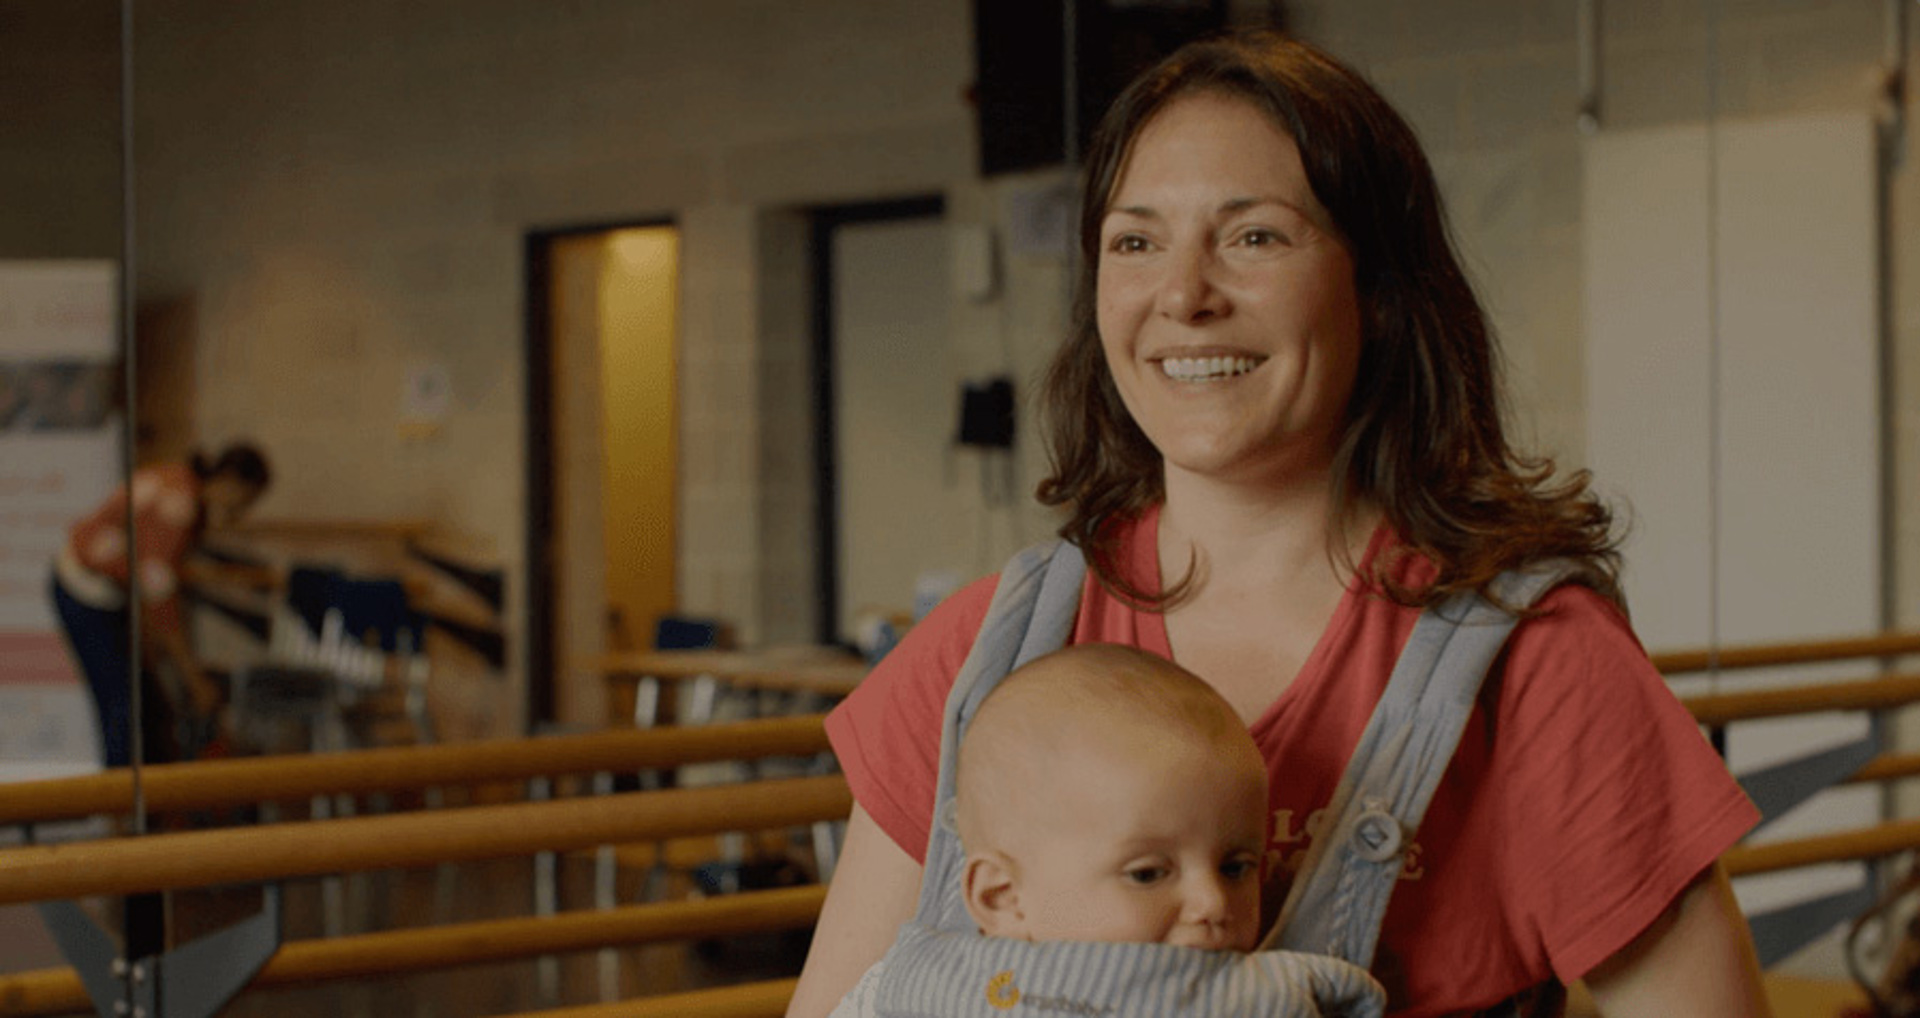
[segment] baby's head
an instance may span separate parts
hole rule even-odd
[[[963,738],[957,774],[958,827],[967,854],[963,890],[969,912],[985,934],[1023,939],[1159,942],[1212,949],[1251,949],[1256,942],[1267,783],[1265,766],[1240,717],[1208,684],[1164,659],[1115,644],[1075,645],[1034,661],[1010,674],[982,705]]]

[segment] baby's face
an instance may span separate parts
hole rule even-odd
[[[1209,751],[1206,746],[1064,747],[1050,773],[1048,794],[1041,794],[1014,866],[1027,939],[1156,942],[1216,950],[1250,950],[1258,938],[1260,885],[1259,864],[1266,804],[1265,778],[1255,757]]]

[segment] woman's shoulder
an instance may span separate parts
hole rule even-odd
[[[910,626],[897,645],[880,660],[861,684],[861,688],[887,689],[900,684],[949,686],[985,620],[998,580],[998,573],[985,576],[966,584],[935,606],[927,615]]]
[[[1624,612],[1608,597],[1576,583],[1566,583],[1548,592],[1535,606],[1535,615],[1520,622],[1508,641],[1501,678],[1503,712],[1530,717],[1585,718],[1582,725],[1637,724],[1652,714],[1691,726],[1682,708],[1649,657]]]
[[[151,525],[156,524],[183,530],[191,529],[198,517],[200,484],[198,477],[189,465],[169,462],[154,464],[136,469],[132,476],[129,502],[134,512]]]
[[[1623,659],[1652,668],[1651,663],[1627,616],[1613,600],[1580,582],[1567,580],[1545,592],[1533,606],[1533,614],[1518,625],[1512,639],[1516,646],[1553,645],[1565,652],[1585,655],[1602,654],[1608,659]]]
[[[958,639],[970,644],[985,619],[1001,575],[996,572],[980,577],[965,584],[942,600],[921,619],[908,629],[907,639],[913,639],[917,634],[921,640],[935,640],[946,641]]]
[[[899,682],[936,684],[943,689],[950,686],[987,619],[1002,574],[994,572],[971,581],[940,602],[925,617],[912,625],[898,644],[874,669],[862,686],[870,684],[883,687]],[[1099,639],[1114,642],[1131,642],[1131,628],[1113,620],[1110,616],[1134,616],[1139,614],[1091,577],[1082,587],[1082,599],[1073,640]]]
[[[196,488],[198,484],[198,475],[190,464],[177,461],[159,461],[136,467],[132,475],[135,484],[160,485],[172,488]]]
[[[938,766],[938,753],[946,700],[991,602],[998,576],[987,576],[970,583],[944,600],[906,632],[901,640],[827,717],[826,730],[858,802],[895,843],[919,859],[924,853]]]

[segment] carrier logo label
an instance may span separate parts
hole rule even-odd
[[[990,1006],[1000,1010],[1009,1010],[1018,1004],[1021,998],[1020,991],[1013,984],[1015,974],[1011,971],[1003,971],[992,978],[987,984],[985,994]]]
[[[997,1010],[1008,1011],[1024,1003],[1023,1011],[1034,1011],[1095,1018],[1115,1013],[1112,1007],[1068,998],[1025,995],[1015,984],[1015,974],[1010,970],[999,972],[987,982],[985,993],[988,1003]]]

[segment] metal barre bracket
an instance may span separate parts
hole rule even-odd
[[[230,926],[156,956],[125,960],[109,935],[74,901],[41,902],[38,908],[61,951],[76,970],[99,1018],[211,1018],[248,984],[278,950],[282,939],[281,890],[277,884],[264,885],[261,911]]]

